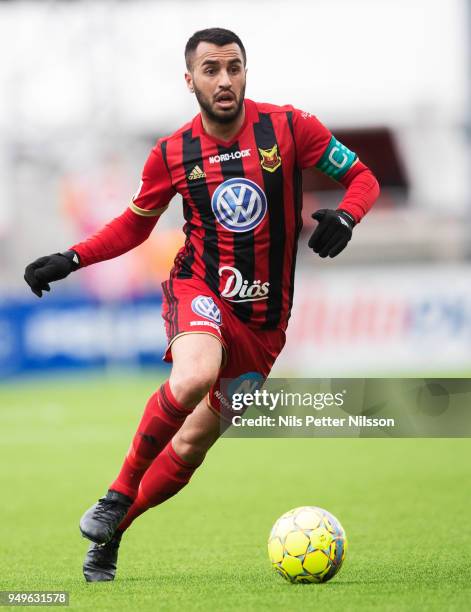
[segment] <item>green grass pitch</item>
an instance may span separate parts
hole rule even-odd
[[[114,583],[86,584],[80,570],[87,543],[79,536],[78,521],[83,511],[102,495],[120,466],[146,399],[161,381],[156,377],[107,377],[58,382],[15,383],[0,387],[1,462],[0,479],[0,590],[69,590],[71,608],[98,610],[303,610],[441,610],[469,610],[471,599],[471,547],[469,501],[471,440],[422,439],[252,440],[221,439],[212,450],[188,487],[172,500],[139,518],[123,540],[117,578]],[[318,505],[338,516],[348,534],[350,549],[342,570],[331,582],[321,585],[290,585],[277,576],[269,565],[266,548],[267,535],[275,519],[290,508],[302,505]]]

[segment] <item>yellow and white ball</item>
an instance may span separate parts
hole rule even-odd
[[[339,521],[329,512],[321,508],[313,506],[306,506],[293,509],[281,516],[274,525],[271,531],[268,542],[268,551],[271,563],[275,570],[287,580],[294,583],[317,583],[329,581],[339,570],[344,560],[347,548],[347,540],[345,532]]]

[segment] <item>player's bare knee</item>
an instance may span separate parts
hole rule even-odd
[[[175,399],[181,404],[185,406],[194,406],[203,399],[217,379],[218,372],[203,368],[197,370],[195,367],[195,371],[185,373],[181,372],[170,375],[170,386]]]

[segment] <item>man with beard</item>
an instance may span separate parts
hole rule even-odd
[[[196,96],[201,112],[175,133],[157,141],[144,167],[141,184],[127,210],[96,234],[63,253],[40,258],[28,266],[24,276],[36,296],[49,289],[49,282],[66,277],[71,271],[118,256],[145,241],[176,192],[183,197],[185,243],[177,255],[168,280],[163,283],[163,316],[169,343],[164,358],[173,363],[170,377],[149,399],[121,470],[104,497],[84,514],[80,522],[81,534],[92,541],[84,562],[84,574],[87,581],[114,580],[118,549],[123,533],[139,515],[181,491],[231,419],[231,405],[222,381],[247,376],[265,380],[283,346],[292,303],[297,242],[301,228],[302,169],[314,166],[347,188],[338,210],[321,209],[312,215],[318,223],[308,245],[322,257],[339,255],[350,239],[353,228],[372,206],[380,191],[375,176],[310,113],[300,111],[290,105],[278,106],[245,99],[246,53],[240,38],[228,30],[213,28],[194,33],[185,47],[187,87]]]

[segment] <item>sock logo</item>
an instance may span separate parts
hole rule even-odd
[[[218,325],[221,325],[221,315],[220,311],[218,307],[212,298],[207,296],[199,295],[192,300],[191,307],[196,314],[212,321]]]
[[[158,442],[155,437],[149,434],[140,431],[136,433],[138,434],[137,435],[141,437],[144,441],[153,446],[158,446]]]

